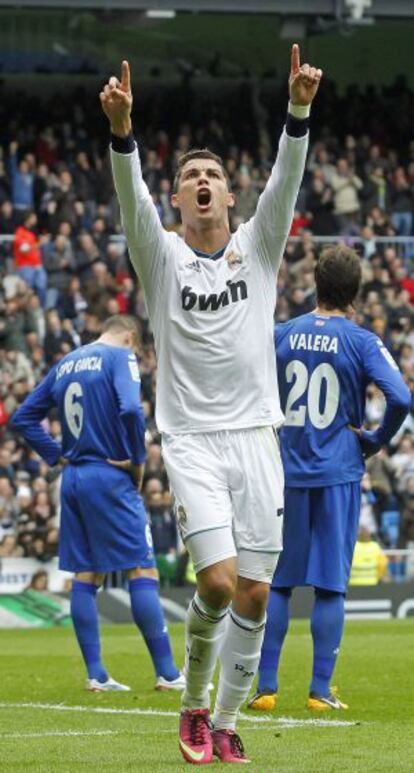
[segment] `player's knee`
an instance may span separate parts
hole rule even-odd
[[[101,573],[94,573],[94,578],[93,583],[98,587],[102,586],[105,578],[105,574]]]
[[[229,604],[234,597],[237,585],[237,578],[236,571],[219,563],[205,569],[198,573],[197,578],[198,589],[201,596],[206,602],[215,608],[220,608]]]
[[[247,579],[239,577],[234,607],[236,612],[241,616],[253,620],[260,620],[264,617],[268,601],[269,587],[267,583]]]
[[[145,568],[137,567],[128,571],[127,574],[128,579],[131,580],[136,578],[145,577],[157,580],[159,580],[159,574],[157,568],[153,567]]]
[[[99,587],[103,584],[105,577],[105,573],[89,572],[80,572],[75,575],[77,581],[88,583],[95,585]]]
[[[238,586],[243,594],[249,599],[251,605],[258,608],[262,607],[265,608],[268,600],[269,588],[268,583],[247,580],[243,578],[239,578],[239,582]]]

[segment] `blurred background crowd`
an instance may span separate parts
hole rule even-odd
[[[18,92],[0,95],[1,144],[0,149],[0,347],[1,369],[0,400],[0,556],[31,556],[45,562],[57,554],[60,470],[48,468],[8,427],[8,418],[53,364],[73,348],[95,340],[107,315],[130,312],[140,319],[143,345],[141,358],[142,394],[147,421],[148,458],[143,493],[151,522],[154,544],[164,578],[183,580],[185,572],[154,414],[154,399],[157,374],[155,352],[142,291],[130,264],[113,188],[108,153],[108,130],[96,95],[80,90],[36,98]],[[279,278],[276,323],[311,310],[315,304],[313,269],[323,244],[339,237],[359,249],[363,273],[363,288],[353,314],[359,324],[374,331],[384,342],[401,369],[409,387],[414,390],[414,114],[414,94],[401,77],[384,89],[350,87],[340,96],[331,82],[325,82],[312,117],[310,153]],[[197,89],[184,78],[181,86],[159,88],[136,98],[135,126],[145,177],[164,227],[180,231],[177,215],[169,201],[178,157],[192,147],[208,147],[223,157],[237,203],[231,214],[232,230],[252,216],[272,166],[286,109],[286,89],[271,94],[249,79],[228,93],[217,88]],[[414,417],[410,414],[390,446],[369,461],[362,485],[361,523],[384,547],[414,547]],[[372,385],[367,391],[366,414],[368,427],[375,428],[384,413],[384,399]],[[54,437],[60,437],[60,424],[52,414],[46,424]]]

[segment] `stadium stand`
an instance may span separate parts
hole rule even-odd
[[[42,99],[20,92],[2,94],[0,112],[5,130],[0,151],[0,356],[2,361],[0,392],[0,556],[30,556],[46,562],[56,554],[59,520],[59,471],[51,470],[6,427],[9,417],[50,366],[73,348],[98,336],[102,322],[111,313],[137,314],[142,326],[143,349],[141,358],[142,392],[147,420],[148,460],[143,492],[152,523],[155,544],[168,581],[172,580],[178,546],[173,511],[154,418],[154,387],[157,376],[155,353],[143,295],[130,265],[114,193],[107,151],[108,139],[97,96],[79,88],[73,94],[53,94]],[[414,140],[414,94],[401,77],[385,89],[349,87],[345,96],[337,94],[334,83],[326,82],[312,119],[311,151],[278,284],[279,298],[275,319],[280,322],[314,308],[313,267],[323,244],[340,238],[356,246],[360,253],[364,279],[363,290],[355,310],[355,320],[380,336],[398,363],[410,388],[414,391]],[[269,174],[286,103],[284,91],[271,97],[251,81],[241,82],[229,95],[218,87],[200,93],[185,79],[180,87],[163,88],[140,99],[136,125],[144,164],[144,174],[164,226],[170,229],[181,229],[169,201],[177,160],[191,146],[207,146],[222,155],[238,203],[232,214],[233,227],[251,216]],[[414,544],[414,415],[410,415],[388,448],[368,461],[363,504],[371,510],[371,530],[385,547],[413,548]],[[380,392],[369,387],[366,408],[368,426],[375,427],[385,407]],[[48,429],[58,438],[60,424],[52,414]]]

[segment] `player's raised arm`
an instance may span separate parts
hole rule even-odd
[[[29,444],[51,467],[61,461],[62,453],[62,447],[43,428],[41,423],[49,411],[55,404],[51,390],[55,377],[55,369],[53,368],[46,377],[26,399],[13,415],[10,422],[11,428],[21,434]]]
[[[289,92],[290,98],[285,128],[280,141],[277,159],[266,187],[260,198],[256,214],[249,225],[261,247],[261,256],[265,262],[275,268],[279,265],[291,226],[295,205],[304,171],[308,142],[308,134],[310,107],[319,87],[323,71],[306,63],[301,65],[299,46],[294,44],[291,51],[291,63],[289,81]]]
[[[100,99],[103,111],[109,120],[111,132],[111,158],[115,186],[119,201],[122,218],[132,262],[143,283],[147,298],[151,302],[151,294],[156,294],[164,235],[161,223],[147,186],[143,180],[140,161],[136,143],[132,131],[131,113],[133,102],[131,88],[130,68],[127,61],[123,61],[120,82],[115,76],[111,77],[100,93]]]

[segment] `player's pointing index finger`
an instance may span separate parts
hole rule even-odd
[[[293,44],[291,52],[291,74],[296,75],[300,68],[300,52],[298,44]]]
[[[130,80],[130,70],[128,61],[124,60],[122,63],[122,67],[121,86],[123,91],[129,93],[131,89]]]

